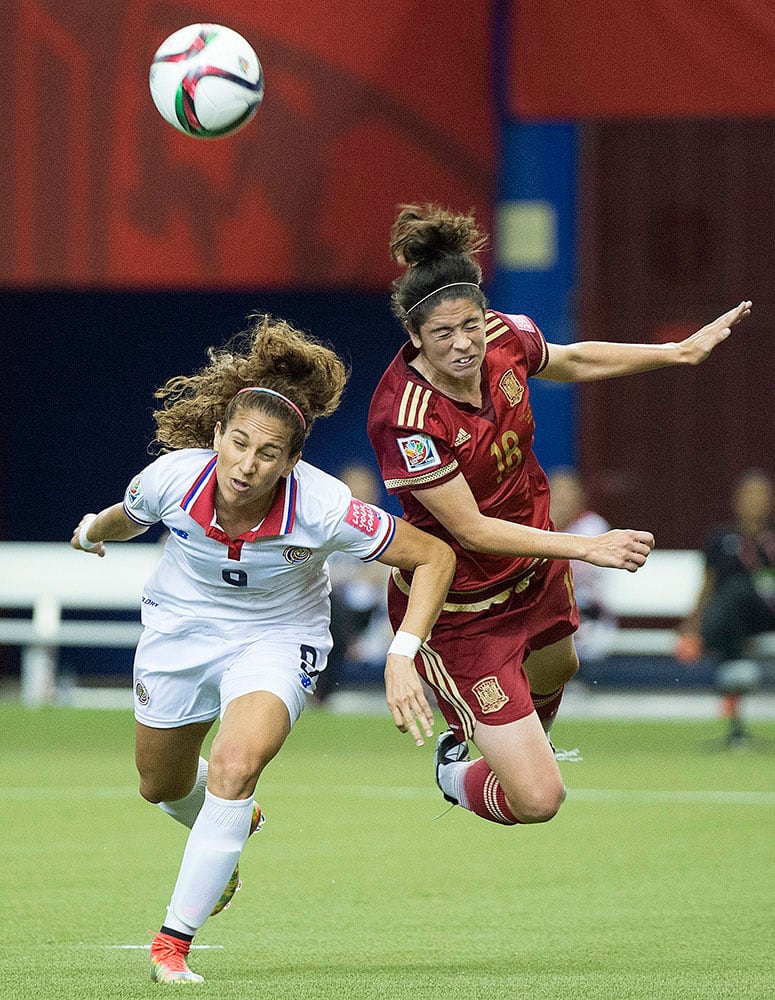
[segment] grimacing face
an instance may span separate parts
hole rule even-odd
[[[485,315],[480,306],[468,298],[456,298],[443,301],[432,310],[420,328],[419,335],[408,329],[411,341],[433,373],[432,381],[442,386],[477,381],[485,355],[486,347]]]
[[[218,455],[216,469],[218,488],[222,500],[230,507],[250,509],[254,506],[260,508],[267,497],[272,495],[279,481],[289,475],[301,455],[290,455],[291,429],[284,421],[253,408],[240,408],[233,416],[229,424],[222,427],[220,422],[216,425],[213,446]]]

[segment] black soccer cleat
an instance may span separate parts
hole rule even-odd
[[[455,805],[459,804],[458,800],[444,792],[440,782],[440,768],[451,763],[469,761],[469,748],[467,742],[460,742],[450,729],[441,733],[437,740],[434,756],[435,770],[435,780],[445,800]]]

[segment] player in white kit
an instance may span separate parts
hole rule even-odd
[[[161,521],[170,531],[161,558],[142,593],[143,634],[136,650],[134,676],[136,755],[141,795],[191,829],[164,924],[151,945],[151,976],[159,983],[198,983],[204,980],[189,969],[186,960],[195,931],[229,903],[239,885],[238,859],[248,838],[263,822],[253,795],[262,769],[278,752],[313,690],[331,647],[327,556],[337,550],[413,572],[413,583],[406,615],[386,655],[386,698],[396,725],[419,745],[432,733],[432,715],[412,660],[437,619],[456,565],[451,548],[385,511],[354,498],[344,483],[301,460],[301,451],[314,420],[336,410],[347,377],[344,365],[333,351],[280,320],[255,318],[243,341],[209,352],[210,363],[193,376],[172,378],[155,394],[164,402],[155,413],[157,446],[164,453],[132,480],[122,502],[83,517],[73,533],[72,546],[104,557],[105,542],[131,539]],[[217,718],[221,719],[208,762],[200,755],[204,738]]]

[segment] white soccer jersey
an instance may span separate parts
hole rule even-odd
[[[387,512],[354,498],[345,484],[305,462],[299,462],[280,487],[271,510],[260,524],[233,541],[220,529],[215,516],[216,454],[207,449],[186,449],[163,455],[140,473],[129,486],[124,497],[124,512],[135,522],[146,527],[162,521],[171,532],[158,565],[144,587],[142,599],[142,623],[158,631],[170,633],[200,622],[227,631],[252,625],[258,628],[306,629],[319,632],[328,629],[330,585],[326,559],[332,551],[345,551],[367,562],[376,558],[391,544],[396,520]]]

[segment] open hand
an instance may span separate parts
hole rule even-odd
[[[407,656],[396,654],[388,654],[385,673],[386,700],[396,726],[402,733],[410,732],[417,746],[424,746],[420,726],[427,737],[433,736],[433,713],[427,701],[420,678],[412,660]]]
[[[678,345],[683,363],[695,365],[702,363],[710,354],[717,345],[727,339],[731,333],[732,328],[750,315],[752,305],[751,301],[744,300],[739,305],[723,314],[709,324],[705,326]]]

